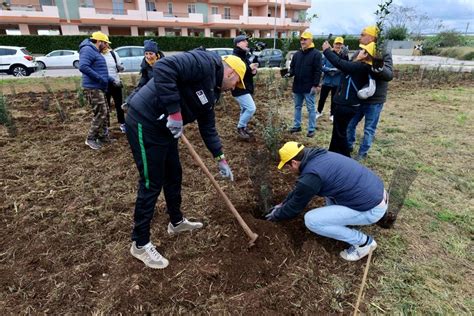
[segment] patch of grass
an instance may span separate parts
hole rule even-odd
[[[397,127],[386,127],[388,128],[384,128],[384,132],[389,133],[403,133],[406,132],[401,129]]]
[[[457,115],[456,118],[457,123],[464,126],[465,125],[468,118],[467,114],[465,113],[461,113]]]
[[[421,208],[423,204],[419,201],[413,198],[406,198],[403,205],[404,207],[413,208]]]

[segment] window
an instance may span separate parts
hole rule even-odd
[[[56,57],[61,56],[61,51],[55,51],[50,53],[49,52],[48,57]]]
[[[12,49],[0,49],[0,55],[3,56],[14,55],[16,54],[16,50]]]
[[[248,10],[248,16],[253,16],[253,10],[254,9],[250,8]]]
[[[113,10],[113,14],[121,15],[125,14],[124,5],[124,0],[112,0]]]
[[[146,7],[147,11],[156,11],[156,8],[155,1],[153,1],[147,0],[146,3]]]
[[[94,8],[94,5],[93,0],[81,0],[81,7]]]
[[[119,57],[123,58],[126,57],[130,57],[130,50],[129,48],[126,48],[118,50],[114,51],[119,55]]]
[[[211,14],[219,14],[218,11],[218,7],[216,6],[212,6],[211,9]]]
[[[195,4],[188,4],[188,13],[196,13],[196,8]]]
[[[74,55],[74,53],[69,51],[62,51],[62,54],[63,56]]]
[[[224,19],[229,19],[231,18],[230,11],[230,7],[224,7]]]
[[[173,4],[172,2],[168,2],[168,7],[167,5],[168,10],[168,14],[173,14]]]
[[[144,56],[144,48],[131,48],[131,56]]]

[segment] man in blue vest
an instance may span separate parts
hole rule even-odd
[[[342,258],[349,261],[356,261],[367,255],[376,248],[377,244],[373,238],[349,226],[374,224],[383,217],[388,207],[388,197],[381,179],[373,172],[349,157],[320,148],[307,148],[296,142],[288,142],[279,150],[280,162],[277,168],[281,169],[285,166],[295,173],[299,175],[294,189],[281,204],[276,206],[266,215],[266,219],[272,221],[288,220],[295,217],[302,212],[314,196],[318,195],[326,199],[326,205],[308,211],[304,217],[305,225],[310,231],[323,236],[346,242],[352,246],[340,253]]]

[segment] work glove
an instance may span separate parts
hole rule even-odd
[[[276,212],[282,207],[283,207],[283,203],[281,203],[277,205],[272,207],[266,215],[265,214],[265,219],[269,221],[277,221],[276,217],[275,216]]]
[[[379,65],[375,67],[373,65],[371,69],[373,73],[381,73],[383,70],[383,62],[382,65]]]
[[[170,131],[172,134],[174,138],[178,138],[182,135],[183,131],[183,121],[182,117],[181,112],[175,112],[177,113],[170,114],[167,119],[167,123],[166,126]]]
[[[121,88],[123,87],[123,85],[121,81],[122,80],[114,80],[113,83],[114,87]]]
[[[227,178],[231,181],[235,181],[234,180],[233,174],[226,160],[224,159],[222,159],[218,161],[218,165],[219,171],[222,177]]]

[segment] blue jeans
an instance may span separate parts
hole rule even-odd
[[[375,223],[382,218],[388,208],[388,204],[381,206],[377,206],[369,210],[361,212],[357,211],[345,206],[335,204],[330,199],[326,198],[326,206],[311,210],[305,214],[304,218],[306,227],[311,231],[319,235],[346,242],[351,245],[361,245],[365,243],[367,239],[367,235],[355,229],[347,227],[347,225],[367,225]]]
[[[256,110],[256,107],[253,99],[251,94],[250,93],[235,97],[241,108],[239,121],[237,127],[240,128],[245,128],[252,117]]]
[[[308,132],[315,131],[316,127],[316,123],[315,100],[315,94],[308,93],[302,94],[304,93],[293,93],[294,102],[295,106],[294,121],[294,125],[293,127],[297,128],[301,128],[302,111],[303,102],[305,99],[308,112]]]
[[[381,104],[361,104],[356,115],[352,119],[349,124],[347,130],[347,135],[348,145],[351,150],[354,146],[356,135],[356,128],[358,124],[362,119],[365,115],[364,131],[364,135],[358,152],[359,156],[366,156],[372,144],[375,134],[380,115],[384,104],[380,103]]]

